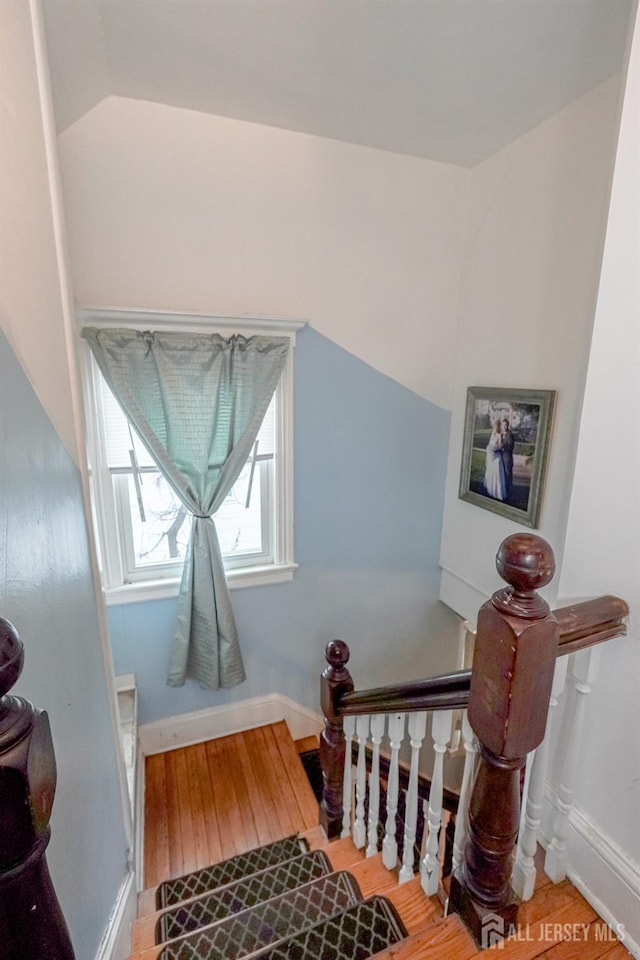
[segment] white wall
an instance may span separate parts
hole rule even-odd
[[[72,391],[64,327],[63,294],[60,282],[50,191],[51,172],[46,150],[42,111],[48,106],[38,87],[38,68],[30,4],[24,0],[4,0],[0,5],[0,61],[2,65],[2,95],[0,99],[0,200],[2,212],[0,235],[0,324],[69,452],[77,460]]]
[[[551,542],[560,565],[574,458],[608,194],[620,80],[616,77],[568,107],[469,173],[468,242],[463,265],[452,420],[441,558],[444,570],[441,597],[463,615],[474,620],[479,603],[499,586],[494,560],[497,547],[504,537],[521,529],[517,524],[458,499],[466,388],[473,385],[553,389],[558,391],[555,423],[539,533]]]
[[[561,597],[591,596],[609,592],[623,597],[631,604],[629,635],[603,646],[600,673],[588,702],[580,776],[576,800],[598,843],[613,851],[614,858],[626,865],[640,897],[640,831],[637,824],[640,805],[640,698],[637,691],[640,674],[640,454],[638,419],[640,408],[640,98],[640,29],[636,26],[622,118],[580,432],[560,588]],[[604,900],[608,892],[606,867],[600,861],[580,861],[586,882]],[[626,913],[619,916],[640,945],[640,922],[636,902],[629,905],[622,901]],[[578,837],[573,836],[573,857],[584,855]]]
[[[430,401],[449,409],[455,344],[445,336],[455,319],[459,287],[465,171],[449,166],[315,137],[151,103],[114,97],[103,102],[59,137],[75,291],[79,303],[214,312],[274,314],[308,319],[319,332]]]
[[[438,405],[454,412],[442,557],[443,565],[484,592],[492,590],[495,546],[515,526],[456,499],[466,385],[470,383],[558,388],[559,404],[541,530],[560,552],[593,310],[620,79],[615,77],[472,171],[329,140],[156,104],[112,96],[60,135],[60,151],[74,285],[78,303],[225,313],[263,313],[308,318],[316,329],[374,367]]]

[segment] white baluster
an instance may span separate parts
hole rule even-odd
[[[458,646],[455,669],[460,670],[471,668],[476,634],[476,626],[468,620],[459,621]],[[451,755],[455,754],[459,751],[462,732],[462,716],[464,711],[460,709],[454,712],[454,719],[452,725],[452,735],[448,750]]]
[[[452,728],[451,736],[448,748],[448,753],[453,756],[457,754],[460,748],[461,734],[461,716],[462,712],[460,709],[453,711]]]
[[[345,739],[345,758],[343,778],[343,821],[341,837],[347,837],[351,835],[351,815],[353,790],[352,763],[352,744],[355,733],[356,725],[356,721],[355,716],[351,715],[344,716],[343,727]]]
[[[357,716],[356,725],[356,736],[358,743],[358,754],[356,778],[356,815],[353,825],[352,836],[355,847],[359,849],[365,846],[366,841],[365,808],[366,784],[366,747],[369,730],[369,715]]]
[[[463,714],[462,729],[462,734],[465,752],[465,760],[455,825],[452,861],[452,871],[456,869],[461,863],[464,846],[468,835],[468,811],[471,792],[475,771],[477,755],[477,740],[468,720],[466,709]]]
[[[382,847],[382,857],[384,865],[389,871],[397,866],[398,850],[396,836],[396,818],[398,803],[399,777],[398,773],[399,759],[399,751],[404,734],[405,714],[400,714],[389,715],[388,728],[388,734],[391,753],[387,791],[387,814],[385,828],[385,835]]]
[[[385,722],[385,714],[379,714],[371,717],[372,760],[369,781],[369,807],[368,830],[368,842],[366,850],[366,857],[374,856],[377,852],[378,842],[378,831],[380,800],[380,746],[384,732]]]
[[[409,784],[406,797],[403,861],[399,876],[400,884],[413,878],[414,847],[416,832],[418,805],[418,775],[419,753],[426,730],[426,712],[418,712],[409,714],[408,727],[411,746],[411,760]]]
[[[424,856],[421,862],[421,887],[428,896],[437,894],[440,876],[440,866],[438,858],[440,829],[442,822],[442,808],[444,783],[443,774],[443,758],[451,736],[453,711],[435,711],[432,716],[432,735],[435,757],[428,806],[427,816],[425,820],[425,834],[428,830]]]
[[[572,806],[581,747],[582,731],[587,698],[598,669],[601,651],[600,647],[592,647],[572,654],[569,680],[572,685],[569,689],[570,697],[565,705],[566,710],[562,725],[561,742],[565,748],[562,766],[562,779],[558,788],[552,838],[546,852],[545,871],[554,883],[565,878],[567,871],[567,848],[566,843],[569,827],[569,816]]]
[[[561,657],[556,663],[544,740],[535,751],[528,772],[525,794],[526,800],[523,806],[523,814],[520,827],[516,860],[511,880],[512,888],[523,901],[532,898],[536,877],[534,858],[537,847],[537,837],[542,818],[553,718],[559,697],[564,688],[567,670],[567,657]]]

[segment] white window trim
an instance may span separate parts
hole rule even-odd
[[[160,329],[190,332],[217,332],[229,337],[235,333],[250,336],[268,333],[289,337],[291,346],[281,379],[282,402],[279,406],[277,427],[281,441],[276,488],[276,555],[272,564],[227,570],[227,580],[230,589],[282,583],[292,580],[297,565],[294,561],[293,500],[293,352],[296,332],[308,321],[264,316],[254,317],[95,307],[78,307],[76,313],[79,329],[90,326],[100,328]],[[111,479],[106,463],[106,451],[101,448],[101,433],[94,429],[97,414],[91,365],[95,363],[86,341],[81,341],[83,394],[85,400],[90,482],[94,507],[94,519],[101,551],[100,562],[104,593],[108,606],[177,597],[180,578],[175,576],[125,583],[117,532],[114,501],[111,490]]]

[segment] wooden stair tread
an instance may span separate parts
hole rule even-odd
[[[416,876],[411,881],[398,885],[395,874],[390,874],[393,883],[384,889],[383,895],[394,904],[410,936],[423,929],[428,923],[442,918],[443,908],[437,897],[427,897],[422,888],[420,876]]]
[[[612,941],[608,944],[602,941],[602,921],[594,921],[584,933],[584,937],[578,940],[566,939],[558,943],[545,953],[544,960],[599,960],[604,957],[608,960],[629,960],[630,955],[620,942]]]
[[[379,854],[373,857],[360,859],[348,867],[339,868],[348,870],[356,880],[365,899],[377,893],[386,896],[388,889],[397,887],[397,876],[386,869],[383,865],[381,855]],[[331,852],[328,848],[327,853],[332,861]]]
[[[160,944],[141,951],[135,951],[132,944],[132,951],[128,960],[156,960],[156,959],[164,948],[165,944]]]
[[[453,915],[438,923],[427,921],[422,928],[413,932],[409,937],[387,950],[376,955],[376,960],[469,960],[478,953],[477,947],[458,916]]]
[[[295,741],[296,748],[299,754],[313,750],[317,750],[319,746],[319,735],[316,734],[299,739]]]

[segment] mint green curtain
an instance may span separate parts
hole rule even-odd
[[[226,337],[214,334],[84,328],[83,333],[110,388],[168,482],[194,518],[180,589],[176,629],[167,681],[170,686],[182,686],[188,676],[208,690],[234,686],[246,678],[213,516],[237,479],[247,459],[280,376],[289,346],[288,337]]]

